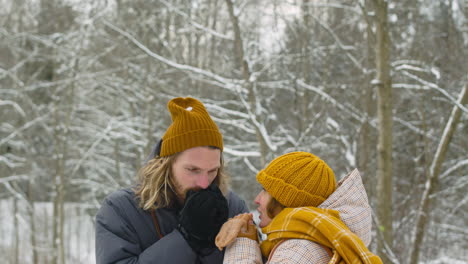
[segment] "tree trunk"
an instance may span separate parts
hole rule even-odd
[[[372,200],[375,196],[375,191],[373,186],[376,186],[376,179],[371,172],[376,168],[372,166],[373,148],[376,144],[371,125],[370,126],[371,117],[375,116],[375,109],[373,93],[374,93],[372,85],[371,85],[373,76],[370,72],[366,72],[365,83],[361,91],[361,99],[362,111],[365,115],[364,121],[361,125],[359,133],[358,162],[357,160],[358,167],[362,174],[364,184],[370,200]],[[373,25],[369,18],[367,9],[365,5],[361,5],[364,21],[365,19],[367,25],[366,30],[366,37],[367,45],[365,61],[365,68],[370,69],[373,67],[374,63],[373,52],[373,48],[375,45],[375,36],[372,31]]]
[[[64,215],[63,211],[64,195],[65,186],[64,185],[64,166],[65,164],[64,159],[66,154],[63,152],[64,144],[66,144],[62,138],[66,135],[61,135],[59,129],[57,128],[61,126],[59,109],[60,107],[56,105],[55,115],[56,115],[55,143],[56,147],[56,169],[54,186],[55,196],[53,202],[53,237],[54,253],[52,263],[59,264],[64,264],[64,244],[63,237]]]
[[[55,125],[56,163],[55,188],[56,196],[54,200],[54,241],[54,248],[57,255],[54,263],[61,264],[65,263],[64,221],[65,215],[64,206],[65,200],[66,186],[65,171],[66,161],[68,157],[68,137],[70,134],[70,127],[73,116],[74,94],[75,84],[71,83],[67,93],[64,93],[63,98],[66,98],[65,103],[65,113],[62,113],[62,106],[60,105],[60,101],[55,102]],[[74,66],[75,72],[79,72],[78,65],[78,59],[75,59]]]
[[[311,34],[312,30],[308,30],[311,28],[310,9],[310,0],[304,0],[301,7],[302,18],[305,30],[300,42],[300,48],[302,54],[308,54],[301,60],[302,72],[302,78],[306,84],[311,84],[311,72],[313,68],[312,65],[313,61],[310,57],[311,52],[310,51],[312,48],[310,44],[311,39]],[[295,80],[294,85],[296,92],[296,106],[298,125],[298,139],[302,138],[310,120],[310,111],[308,111],[309,99],[309,91],[300,85],[298,86]]]
[[[87,241],[85,240],[84,239],[83,232],[80,230],[86,230],[82,220],[84,218],[81,212],[81,208],[80,205],[78,205],[75,211],[76,219],[79,219],[75,227],[74,232],[76,232],[76,235],[75,240],[76,238],[75,251],[73,252],[77,252],[79,253],[78,256],[81,256],[80,252],[89,252],[87,251],[82,251],[81,246],[81,241]]]
[[[20,237],[19,231],[19,227],[17,215],[18,213],[18,206],[17,204],[18,200],[15,196],[13,199],[13,216],[14,224],[13,222],[14,230],[14,259],[13,263],[15,264],[19,264],[19,253],[20,255],[19,248],[19,235]]]
[[[209,46],[210,46],[212,52],[208,52],[209,55],[208,64],[207,66],[211,69],[215,68],[214,67],[215,53],[216,55],[215,49],[216,51],[216,38],[215,36],[211,36],[211,41]],[[211,2],[215,3],[214,4],[213,11],[213,17],[211,27],[216,32],[218,13],[218,2],[219,1],[215,0]]]
[[[29,180],[28,185],[28,191],[27,195],[28,202],[30,205],[28,208],[29,215],[30,221],[30,240],[32,251],[32,262],[33,264],[37,264],[38,262],[38,255],[36,242],[35,213],[35,208],[33,192],[34,184],[32,180]]]
[[[264,167],[266,163],[266,158],[268,151],[268,147],[265,141],[265,139],[260,130],[259,124],[255,124],[259,120],[256,108],[257,101],[254,86],[250,79],[251,73],[248,63],[245,57],[242,38],[238,18],[234,13],[234,9],[233,4],[230,0],[226,0],[227,5],[229,14],[233,27],[235,38],[235,50],[239,65],[237,65],[241,68],[243,79],[248,90],[248,95],[249,109],[247,109],[250,113],[250,115],[253,120],[256,133],[257,141],[259,142],[260,154],[260,166]]]
[[[419,260],[419,255],[425,232],[425,227],[429,220],[430,198],[431,194],[436,190],[440,168],[445,158],[446,153],[456,127],[459,122],[461,114],[460,108],[456,105],[455,105],[445,127],[442,137],[438,146],[432,163],[430,167],[428,176],[426,180],[425,189],[423,193],[417,214],[414,234],[414,238],[412,246],[411,255],[409,263],[413,264],[417,264]],[[459,96],[458,103],[461,105],[468,103],[468,84],[465,85]]]
[[[378,154],[377,175],[377,217],[379,221],[379,228],[383,235],[383,239],[378,239],[378,253],[381,257],[384,263],[391,263],[390,254],[393,239],[392,216],[392,139],[393,118],[392,109],[392,92],[390,72],[390,62],[389,58],[390,50],[390,40],[388,32],[387,1],[383,0],[373,0],[376,13],[375,21],[376,25],[376,44],[375,48],[376,58],[377,77],[375,82],[378,94],[377,100],[378,124],[378,141],[377,150]]]

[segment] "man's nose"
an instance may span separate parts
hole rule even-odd
[[[197,187],[204,189],[208,188],[208,187],[210,184],[209,178],[207,173],[204,173],[200,175],[199,176],[196,183]]]

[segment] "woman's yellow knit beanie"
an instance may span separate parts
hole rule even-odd
[[[162,138],[161,148],[159,156],[168,156],[194,147],[203,146],[213,146],[223,150],[223,141],[222,136],[217,126],[210,116],[202,103],[196,99],[189,97],[184,98],[178,97],[169,101],[167,106],[173,121]]]
[[[270,195],[283,205],[287,207],[297,207],[312,206],[316,207],[328,198],[336,189],[336,182],[334,174],[331,168],[323,161],[319,157],[307,152],[293,152],[281,156],[275,159],[264,169],[257,174],[257,180]]]

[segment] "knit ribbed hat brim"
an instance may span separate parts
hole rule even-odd
[[[165,148],[164,147],[165,152],[161,151],[161,156],[171,155],[167,153],[176,153],[181,152],[188,149],[199,146],[214,146],[222,148],[223,145],[222,136],[220,132],[216,130],[208,129],[202,129],[198,130],[190,131],[183,134],[179,134],[169,138],[164,138],[163,140]]]
[[[281,179],[275,178],[269,175],[262,169],[257,176],[257,181],[279,202],[283,205],[287,207],[299,207],[307,205],[312,206],[317,206],[323,202],[325,198],[320,196],[311,194],[303,190],[298,189],[297,187],[288,183]]]

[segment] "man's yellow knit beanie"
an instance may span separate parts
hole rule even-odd
[[[217,126],[212,119],[202,103],[196,99],[190,97],[184,98],[179,97],[173,99],[168,102],[168,110],[170,111],[173,123],[171,124],[162,138],[161,150],[159,156],[168,156],[194,147],[203,146],[213,146],[223,150],[223,141],[222,136]]]
[[[307,152],[293,152],[281,156],[275,159],[264,169],[257,174],[257,180],[270,195],[283,205],[287,207],[297,207],[312,206],[317,207],[335,191],[336,187],[336,182],[334,174],[331,168],[323,161],[319,157]]]

